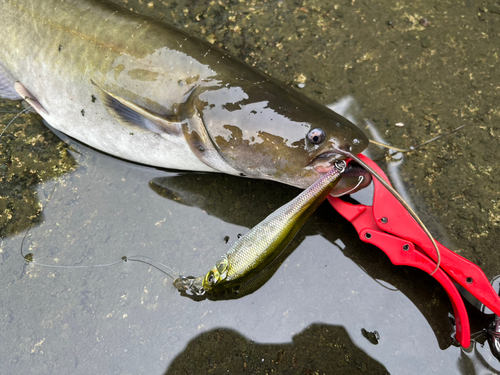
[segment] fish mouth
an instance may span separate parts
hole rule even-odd
[[[341,196],[347,194],[351,194],[356,192],[367,187],[371,184],[372,179],[372,175],[368,171],[355,161],[350,160],[347,165],[347,166],[342,174],[342,178],[337,185],[330,195],[335,196]]]
[[[347,166],[342,174],[342,178],[332,193],[333,196],[340,196],[346,194],[351,194],[370,185],[372,178],[371,174],[359,164],[353,160],[343,155],[331,151],[327,151],[317,156],[310,164],[313,169],[320,174],[324,174],[332,170],[335,166],[335,162],[341,160],[347,160]]]
[[[326,173],[330,171],[334,168],[334,162],[340,160],[347,160],[347,157],[338,153],[333,152],[329,151],[320,154],[313,159],[309,165],[319,173],[322,174]]]

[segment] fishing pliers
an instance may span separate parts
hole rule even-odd
[[[454,312],[456,327],[456,340],[466,349],[470,344],[470,329],[468,315],[462,298],[454,283],[459,284],[498,316],[500,316],[500,298],[491,285],[487,277],[479,267],[436,241],[441,257],[440,267],[436,269],[437,261],[437,253],[429,238],[404,207],[378,180],[373,178],[374,192],[372,205],[355,204],[344,201],[340,198],[328,196],[329,202],[343,217],[352,223],[358,233],[361,240],[374,245],[381,249],[389,258],[393,264],[411,266],[422,270],[434,277],[443,287],[451,300]],[[377,172],[388,182],[387,176],[372,160],[365,156],[359,155],[361,159]]]

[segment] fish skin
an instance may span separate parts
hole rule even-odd
[[[329,109],[211,45],[163,23],[131,12],[105,1],[87,0],[5,0],[0,3],[0,23],[3,28],[0,38],[0,74],[10,82],[18,81],[43,108],[39,113],[51,126],[97,149],[128,160],[160,167],[186,170],[219,172],[273,180],[305,189],[317,180],[334,159],[342,158],[337,150],[345,150],[357,154],[369,145],[367,138],[355,125]],[[320,127],[325,133],[325,140],[317,145],[307,141],[307,132]]]

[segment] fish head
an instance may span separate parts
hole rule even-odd
[[[254,92],[256,87],[227,87],[202,91],[197,96],[197,105],[199,117],[212,146],[226,164],[243,176],[273,180],[301,188],[306,188],[316,181],[325,173],[332,169],[335,161],[349,158],[347,154],[358,154],[368,146],[368,139],[358,127],[345,118],[326,107],[288,88],[280,86],[274,82],[270,88],[263,83],[259,93]],[[353,189],[359,182],[359,178],[345,178],[341,186],[335,188],[334,192]],[[370,179],[366,171],[366,180]]]
[[[234,175],[271,180],[305,189],[333,168],[334,162],[359,153],[367,147],[368,139],[358,127],[337,113],[262,73],[238,65],[227,69],[231,74],[231,79],[222,73],[198,79],[186,86],[180,102],[170,103],[158,99],[159,108],[152,108],[149,102],[137,103],[122,95],[125,91],[112,92],[92,81],[108,111],[123,125],[135,133],[155,133],[177,144],[187,143],[194,156],[212,170]],[[332,191],[334,195],[360,187],[358,178],[343,178],[343,182]],[[197,170],[202,165],[191,160],[190,168]],[[366,171],[364,180],[370,180]]]

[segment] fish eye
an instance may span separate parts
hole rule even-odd
[[[318,128],[314,128],[316,129],[312,129],[307,135],[309,141],[314,144],[319,144],[323,142],[325,138],[325,133],[322,129]]]

